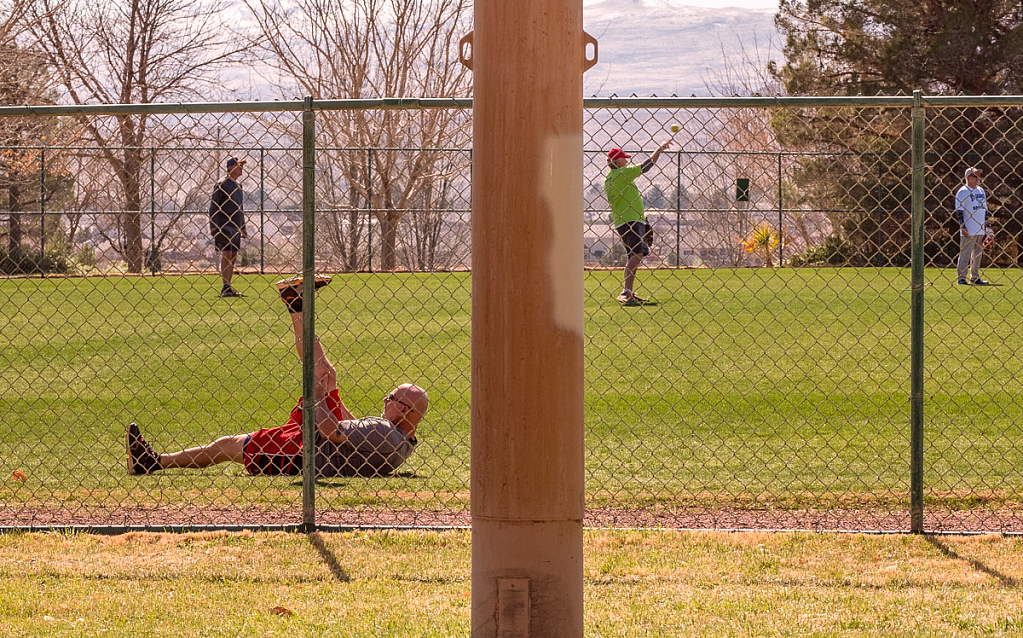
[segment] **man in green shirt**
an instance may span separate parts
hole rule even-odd
[[[641,195],[633,180],[651,169],[661,153],[670,145],[670,139],[660,145],[649,158],[639,165],[629,164],[628,160],[631,156],[618,147],[609,150],[607,162],[610,169],[604,184],[604,191],[612,210],[612,224],[622,239],[628,258],[624,271],[624,288],[617,300],[626,305],[640,305],[647,300],[637,296],[633,290],[636,272],[643,258],[649,254],[653,237],[652,228],[646,221]]]

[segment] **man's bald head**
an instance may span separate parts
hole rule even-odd
[[[421,417],[425,415],[429,407],[429,401],[427,393],[425,390],[413,384],[401,384],[393,392],[395,397],[412,406],[415,412]]]

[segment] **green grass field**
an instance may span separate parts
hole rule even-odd
[[[901,269],[745,269],[640,272],[641,293],[654,297],[656,305],[626,309],[615,303],[621,272],[589,272],[586,276],[586,384],[587,503],[590,507],[669,511],[680,508],[824,509],[833,508],[903,511],[909,506],[909,271]],[[282,423],[301,391],[301,368],[293,346],[289,322],[268,277],[244,276],[237,283],[246,298],[219,299],[211,276],[0,280],[0,412],[0,471],[5,479],[17,468],[30,478],[25,484],[4,480],[0,489],[4,509],[61,507],[73,518],[77,508],[253,508],[297,513],[302,484],[294,478],[251,478],[236,466],[128,478],[124,472],[123,427],[136,420],[158,449],[167,451]],[[320,480],[317,500],[333,509],[409,508],[430,511],[466,511],[468,504],[470,325],[469,274],[340,274],[318,297],[318,332],[338,370],[342,394],[355,414],[378,414],[388,389],[407,379],[428,387],[433,402],[416,455],[391,478]],[[1023,275],[1016,269],[986,273],[1000,285],[986,289],[955,287],[951,270],[928,270],[926,293],[926,472],[928,507],[1016,509],[1023,498],[1023,356]]]
[[[334,636],[345,638],[443,638],[470,636],[471,599],[470,534],[466,531],[391,531],[314,534],[127,534],[116,536],[45,534],[0,534],[0,623],[5,635],[27,638],[63,636],[145,637]],[[583,585],[585,635],[594,638],[739,637],[807,636],[852,638],[930,636],[946,638],[1023,635],[1019,590],[1023,577],[1023,539],[993,536],[949,537],[854,535],[590,530],[584,536]]]

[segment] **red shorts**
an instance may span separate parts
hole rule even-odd
[[[301,472],[302,458],[302,424],[289,421],[287,425],[259,430],[248,437],[244,446],[243,464],[250,475],[296,475]]]
[[[286,425],[260,430],[251,434],[244,444],[243,460],[244,466],[250,475],[296,475],[301,473],[302,459],[302,423],[303,419],[302,398],[293,409]],[[344,419],[338,390],[334,389],[327,397],[327,404],[339,421]]]

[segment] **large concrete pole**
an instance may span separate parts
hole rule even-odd
[[[472,520],[472,635],[477,638],[535,636],[565,638],[583,635],[582,520],[584,511],[583,398],[582,73],[588,63],[583,45],[589,40],[582,29],[582,0],[476,0],[469,62],[473,70],[472,369],[471,506]]]

